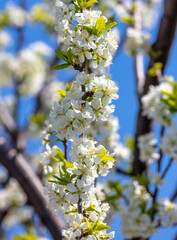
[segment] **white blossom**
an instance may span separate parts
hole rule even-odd
[[[149,134],[142,135],[139,137],[138,142],[138,146],[140,150],[140,157],[141,161],[151,163],[158,160],[160,155],[156,151],[155,144],[156,146],[157,140],[154,136],[153,133],[147,133]]]

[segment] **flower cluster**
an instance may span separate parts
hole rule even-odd
[[[161,222],[162,225],[165,226],[169,226],[169,227],[174,225],[175,223],[176,225],[177,219],[177,204],[172,202],[168,199],[161,199],[159,203],[159,208],[158,206],[159,214],[159,218]]]
[[[120,164],[123,158],[126,162],[130,162],[131,160],[131,150],[126,146],[122,143],[120,141],[120,135],[118,134],[119,126],[119,122],[117,117],[112,115],[110,115],[109,119],[106,120],[108,121],[102,121],[100,120],[92,122],[91,127],[86,130],[87,137],[88,135],[91,139],[95,140],[95,139],[101,144],[110,152],[114,152],[114,157],[117,161],[116,160],[116,165]]]
[[[141,30],[130,27],[127,30],[127,32],[125,44],[125,48],[128,54],[133,56],[137,54],[138,53],[143,52],[147,52],[148,48],[149,50],[148,42],[150,38],[150,35],[146,32],[141,31]]]
[[[140,157],[141,161],[151,163],[158,160],[160,156],[159,153],[156,152],[155,144],[157,143],[157,140],[152,133],[148,133],[150,134],[146,134],[139,137],[138,142],[138,146],[140,150]]]
[[[23,206],[26,202],[26,196],[22,189],[20,187],[18,183],[18,182],[13,179],[11,179],[5,189],[0,190],[0,208],[1,210],[6,209],[10,206],[13,205],[19,206]],[[15,193],[19,192],[18,193],[18,194]]]
[[[159,125],[161,125],[165,127],[171,126],[172,124],[172,116],[170,110],[170,108],[162,100],[165,95],[164,92],[169,93],[173,92],[172,91],[172,84],[169,82],[164,82],[157,86],[150,86],[148,93],[144,96],[142,97],[143,111],[143,115],[148,117],[150,119],[155,119]]]
[[[23,8],[18,6],[11,2],[8,2],[6,6],[6,9],[0,13],[2,22],[2,24],[7,24],[16,27],[20,27],[24,26],[25,23],[28,18],[28,14]]]
[[[128,188],[127,201],[128,204],[120,207],[119,213],[122,218],[123,223],[122,226],[122,232],[129,238],[134,238],[138,237],[147,238],[151,235],[157,231],[156,228],[158,223],[156,220],[152,220],[151,217],[151,212],[149,206],[152,202],[152,197],[147,193],[146,188],[138,184],[138,182],[134,181],[134,182],[129,184]]]
[[[19,84],[19,90],[20,94],[25,95],[34,95],[38,93],[42,86],[45,80],[46,76],[47,66],[44,60],[45,57],[47,57],[51,56],[51,48],[42,42],[36,42],[32,44],[27,48],[21,50],[16,58],[11,54],[10,53],[2,52],[0,56],[0,67],[1,81],[1,85],[8,85],[12,84],[12,79],[16,78]]]
[[[2,30],[0,30],[0,49],[6,48],[12,41],[11,37],[6,31]]]
[[[64,50],[71,49],[71,52],[75,55],[75,59],[76,63],[82,65],[85,60],[92,60],[91,67],[95,68],[103,68],[107,67],[111,64],[112,60],[112,56],[117,48],[116,36],[112,31],[108,31],[113,25],[106,25],[107,21],[106,17],[101,16],[101,11],[94,11],[89,9],[83,8],[82,12],[78,11],[79,5],[77,2],[68,4],[64,1],[57,0],[56,5],[56,9],[57,25],[55,29],[63,39],[64,45]],[[72,28],[70,27],[70,23],[72,23]],[[74,24],[77,22],[77,25]]]
[[[43,138],[47,144],[47,151],[43,153],[41,159],[45,166],[45,171],[49,181],[46,185],[46,191],[50,197],[50,206],[56,213],[61,210],[66,221],[66,228],[63,232],[63,239],[68,240],[77,240],[112,239],[115,232],[107,233],[109,227],[104,221],[106,217],[106,213],[109,209],[109,205],[97,199],[96,194],[95,182],[99,175],[106,176],[113,165],[115,160],[112,153],[111,155],[104,146],[93,140],[88,138],[87,132],[92,122],[103,121],[107,121],[110,114],[114,112],[115,106],[111,103],[118,98],[117,89],[114,82],[104,75],[99,75],[90,72],[97,67],[97,72],[111,64],[113,54],[117,48],[117,43],[111,29],[116,23],[111,23],[107,24],[108,20],[103,16],[101,11],[91,10],[89,6],[98,1],[75,1],[57,0],[56,5],[56,13],[57,23],[56,30],[63,39],[63,44],[62,51],[56,50],[56,55],[66,63],[54,66],[54,70],[66,68],[70,66],[79,71],[72,84],[68,85],[66,91],[59,90],[60,99],[56,101],[50,115],[51,124],[46,132],[47,136]],[[49,146],[52,142],[51,136],[53,136],[55,142],[60,141],[64,143],[65,149],[65,156],[57,145]],[[69,140],[71,143],[71,148],[69,152],[70,160],[66,160],[67,155],[66,150],[66,145]],[[55,162],[58,162],[59,171],[55,172]],[[56,174],[51,177],[51,173]]]
[[[156,20],[158,16],[157,12],[157,8],[158,8],[161,1],[162,0],[138,1],[122,1],[118,2],[115,0],[110,0],[108,1],[106,0],[102,3],[105,7],[105,12],[109,15],[111,15],[111,12],[116,14],[116,16],[121,19],[120,20],[129,25],[129,26],[126,32],[126,36],[125,47],[126,51],[129,55],[133,56],[139,53],[147,53],[149,49],[149,44],[148,42],[150,38],[150,33],[145,29],[153,27]],[[111,17],[116,17],[113,13]]]
[[[117,88],[114,82],[106,78],[106,76],[97,77],[93,74],[86,74],[82,72],[77,75],[77,76],[71,87],[71,91],[66,91],[66,96],[62,99],[60,103],[55,102],[53,110],[50,116],[52,122],[53,128],[57,133],[57,137],[60,139],[69,139],[73,138],[76,134],[81,135],[90,124],[93,120],[101,120],[106,121],[110,113],[114,112],[114,105],[109,105],[112,99],[117,99],[118,95],[116,94]],[[85,90],[85,92],[81,92],[83,87]]]
[[[174,127],[172,127],[171,131],[166,133],[162,138],[161,140],[160,147],[162,151],[172,158],[177,161],[177,129]]]

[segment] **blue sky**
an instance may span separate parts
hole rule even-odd
[[[111,67],[110,71],[112,78],[116,82],[119,87],[119,99],[115,102],[116,108],[115,115],[119,117],[120,127],[119,133],[122,141],[129,135],[133,135],[135,131],[136,121],[136,116],[138,108],[135,87],[135,81],[133,63],[133,59],[127,55],[122,48],[119,52],[118,56],[114,59],[114,63]],[[37,40],[41,40],[46,42],[54,48],[56,39],[54,38],[49,39],[46,33],[38,26],[32,25],[28,25],[25,29],[26,36],[25,41],[24,47],[30,43]],[[30,112],[34,109],[35,103],[34,99],[30,98],[23,98],[20,105],[19,123],[22,128],[25,124]],[[177,36],[176,36],[165,72],[165,74],[172,75],[177,80],[177,40]],[[174,167],[170,169],[166,179],[166,183],[163,188],[160,196],[165,196],[172,192],[173,187],[177,184],[177,179],[174,178],[177,169],[174,163]],[[150,239],[154,240],[172,240],[177,232],[177,228],[161,229],[158,234],[157,234]],[[121,235],[120,228],[120,220],[117,216],[112,224],[112,229],[116,231],[116,239],[122,240],[125,238]],[[36,140],[30,140],[28,146],[28,151],[33,152],[39,152],[41,146],[40,141]],[[157,28],[159,25],[159,21],[156,26],[152,33],[152,43],[156,37],[157,32]],[[35,3],[41,2],[36,0],[28,0],[28,6],[29,8]],[[4,5],[9,1],[5,0],[0,0],[0,9],[3,9]],[[9,30],[13,36],[14,43],[16,39],[16,33],[10,29]],[[125,26],[119,22],[118,29],[124,30]],[[60,79],[66,80],[66,74],[64,73],[60,75]],[[13,230],[13,234],[22,230],[19,227]],[[147,57],[145,60],[145,68],[147,67],[148,59]],[[2,92],[5,96],[9,91],[3,90]],[[14,45],[8,51],[14,51]],[[12,2],[20,2],[16,0]],[[165,162],[162,164],[165,166]]]

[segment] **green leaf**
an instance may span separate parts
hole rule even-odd
[[[71,67],[71,64],[65,63],[64,64],[60,64],[55,66],[50,69],[53,70],[61,70],[69,67],[70,65]]]
[[[107,31],[109,30],[117,24],[116,22],[112,22],[110,23],[106,26],[104,30]]]
[[[94,32],[94,28],[96,27],[89,27],[85,25],[80,24],[80,26],[84,28],[90,35],[95,34]]]
[[[98,2],[97,0],[89,0],[87,3],[86,1],[85,8],[88,8],[95,3],[99,3]]]
[[[116,161],[116,159],[115,159],[109,155],[108,155],[106,150],[103,146],[100,150],[100,153],[96,154],[100,157],[101,161]]]
[[[3,27],[9,23],[9,17],[7,13],[6,12],[2,12],[1,14],[0,12],[0,27]]]
[[[62,90],[57,90],[57,91],[62,98],[64,98],[66,95],[66,91]]]
[[[160,204],[156,203],[147,211],[147,214],[151,216],[152,217],[154,213],[157,209],[159,205]]]
[[[141,173],[143,174],[133,178],[140,184],[140,185],[145,187],[147,189],[149,187],[150,181],[146,176],[145,173]]]
[[[124,23],[132,25],[133,24],[135,20],[134,21],[134,17],[130,16],[126,17],[121,17],[121,19]]]
[[[88,211],[94,211],[98,213],[99,213],[95,208],[95,207],[91,202],[90,206],[85,210]]]
[[[149,68],[148,71],[148,75],[152,77],[156,77],[156,69],[154,68]]]
[[[57,148],[56,151],[57,155],[54,157],[55,159],[56,160],[64,163],[65,157],[63,151],[61,149]]]
[[[162,69],[163,65],[164,64],[160,62],[156,62],[154,65],[155,69]]]
[[[72,182],[72,179],[76,177],[76,175],[74,174],[70,175],[72,174],[68,173],[67,169],[69,168],[73,168],[73,163],[69,162],[71,161],[66,161],[65,158],[64,160],[59,167],[59,175],[57,176],[58,175],[53,175],[53,177],[57,180],[58,184],[66,186],[67,184]],[[60,156],[64,158],[65,157],[61,155]]]
[[[14,240],[37,240],[37,237],[32,234],[26,234],[28,235],[23,235],[14,237]]]
[[[58,50],[55,50],[55,52],[58,58],[62,59],[63,60],[68,63],[69,63],[68,60],[68,56],[66,52]]]
[[[104,18],[102,15],[101,17],[97,19],[96,24],[94,29],[95,35],[100,36],[105,28],[106,23]]]
[[[126,139],[126,144],[128,148],[132,151],[134,151],[135,145],[135,141],[134,137],[130,136],[129,135]]]
[[[101,224],[99,224],[94,230],[94,232],[104,231],[105,230],[109,230],[110,228],[111,227],[103,223]]]
[[[42,113],[39,113],[32,115],[31,120],[31,122],[36,124],[41,127],[43,126],[45,119],[45,115]]]
[[[154,57],[154,58],[158,57],[162,55],[162,51],[160,50],[155,50],[151,48],[149,51],[149,55]]]
[[[74,58],[74,54],[70,51],[72,50],[70,48],[67,52],[68,60],[69,63],[73,64],[75,60]]]
[[[144,212],[145,214],[147,206],[147,202],[146,201],[142,201],[139,206],[143,214]]]
[[[74,2],[78,7],[82,9],[85,5],[86,4],[86,0],[75,0]]]
[[[111,189],[116,191],[117,195],[117,197],[121,197],[123,192],[123,189],[119,182],[110,181],[108,182],[110,189]]]
[[[72,86],[72,81],[71,83],[67,83],[66,87],[66,91],[70,91]]]
[[[92,226],[92,230],[93,232],[97,232],[107,230],[111,228],[107,225],[99,221],[101,220],[99,218]]]

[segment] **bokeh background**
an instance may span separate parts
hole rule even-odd
[[[135,132],[136,120],[138,105],[135,87],[135,78],[133,57],[130,57],[126,52],[123,46],[122,42],[127,28],[126,24],[116,19],[118,22],[117,28],[119,32],[119,38],[120,48],[109,71],[112,79],[116,82],[119,88],[119,99],[115,102],[116,108],[114,115],[118,117],[120,127],[119,132],[122,142],[124,142],[127,136],[133,136]],[[21,47],[22,49],[27,47],[32,43],[36,41],[43,41],[51,47],[52,55],[54,55],[54,51],[57,47],[57,37],[55,33],[50,34],[42,24],[35,22],[28,22],[24,25],[23,30],[24,40]],[[17,115],[18,117],[18,125],[20,129],[25,128],[31,117],[31,115],[34,111],[36,107],[37,101],[35,96],[26,96],[28,95],[20,97]],[[173,190],[177,183],[177,169],[175,164],[170,169],[166,177],[166,181],[159,195],[163,197],[172,193]],[[177,80],[177,36],[176,36],[172,47],[168,63],[165,70],[165,74],[171,75]],[[38,155],[43,149],[41,142],[40,136],[29,136],[27,140],[26,149],[27,154],[31,155],[36,154]],[[158,233],[151,237],[152,240],[172,240],[176,235],[177,231],[177,227],[171,228],[160,228]],[[10,53],[15,53],[19,43],[18,30],[12,26],[8,26],[4,28],[11,36],[12,40],[6,51]],[[156,22],[150,31],[151,35],[150,43],[152,44],[155,41],[160,22],[161,17],[163,13],[163,5],[159,4],[157,11],[158,17]],[[121,221],[119,217],[114,217],[111,225],[112,229],[116,231],[116,239],[122,240],[126,238],[121,233]],[[16,224],[12,227],[6,228],[7,239],[12,239],[14,235],[17,235],[25,230],[21,224]],[[1,101],[14,94],[14,86],[1,86],[0,91]],[[55,73],[56,78],[61,82],[66,82],[74,77],[74,75],[67,71],[63,70],[58,73]],[[30,12],[34,5],[43,2],[36,0],[26,0],[26,11]],[[7,0],[0,0],[0,11],[3,11],[9,3]],[[109,177],[111,178],[120,180],[124,178],[121,176],[114,175]],[[147,68],[149,57],[145,56],[144,67]],[[19,5],[22,2],[15,0],[10,2]],[[50,238],[50,234],[46,232],[44,234]],[[0,134],[3,135],[2,127]],[[166,165],[164,162],[163,167]],[[36,222],[38,222],[36,217]],[[0,80],[1,82],[1,75]]]

